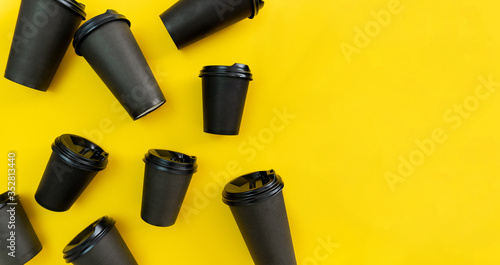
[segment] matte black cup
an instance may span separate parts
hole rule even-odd
[[[280,177],[272,170],[251,173],[237,178],[229,182],[225,187],[223,193],[223,200],[230,208],[255,264],[258,265],[297,265],[282,191],[284,184]]]
[[[252,79],[252,75],[249,66],[237,63],[231,66],[205,66],[199,75],[202,79],[203,114],[204,118],[204,131],[208,133],[223,135],[237,135],[239,134],[249,83]]]
[[[85,19],[86,15],[84,11],[85,5],[73,0],[22,0],[5,74],[5,78],[22,85],[42,91],[47,90],[71,42],[73,36],[81,22]]]
[[[0,249],[0,264],[4,265],[20,265],[26,263],[32,259],[42,250],[42,246],[22,205],[18,195],[10,196],[8,191],[0,195],[0,241],[3,245]]]
[[[165,98],[137,42],[130,29],[130,21],[124,16],[113,10],[108,10],[103,14],[99,15],[89,20],[80,27],[76,33],[74,38],[73,45],[77,54],[84,57],[125,109],[134,121],[141,118],[155,110],[165,103]]]
[[[120,265],[136,265],[138,264],[120,234],[115,225],[115,221],[111,218],[106,216],[97,220],[85,229],[72,240],[63,250],[63,256],[67,263],[72,263],[76,265],[109,265],[113,264]]]
[[[180,0],[159,16],[179,50],[210,35],[218,31],[247,18],[253,19],[264,6],[264,1],[260,0]]]
[[[144,221],[152,225],[164,227],[173,225],[176,221],[184,199],[193,174],[197,171],[196,157],[168,150],[150,149],[144,158],[145,170],[141,216]]]
[[[36,201],[43,207],[49,210],[61,212],[66,211],[70,208],[90,183],[99,171],[104,170],[108,162],[108,154],[100,147],[94,143],[86,139],[79,136],[68,134],[64,134],[56,139],[52,146],[53,151],[35,195]]]

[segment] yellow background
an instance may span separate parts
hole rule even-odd
[[[76,234],[97,218],[107,214],[116,219],[118,227],[139,264],[253,264],[228,207],[221,202],[221,186],[212,176],[230,173],[232,178],[244,173],[274,168],[285,180],[284,193],[299,265],[322,264],[369,264],[402,265],[416,264],[483,265],[500,264],[500,177],[500,92],[481,90],[483,100],[473,99],[482,79],[500,81],[500,2],[487,0],[433,1],[400,0],[399,12],[383,27],[372,16],[396,3],[392,0],[353,1],[349,0],[323,1],[269,0],[254,20],[246,20],[180,51],[176,49],[158,16],[176,1],[172,0],[127,1],[121,0],[86,0],[88,19],[113,7],[132,21],[132,30],[165,94],[168,103],[150,115],[133,122],[84,59],[69,49],[48,92],[42,93],[0,78],[0,111],[2,118],[0,145],[6,184],[7,153],[12,150],[17,153],[18,191],[45,249],[30,264],[65,264],[61,250]],[[71,209],[64,213],[51,212],[39,206],[33,197],[49,156],[53,140],[64,132],[86,136],[100,144],[110,155],[109,167],[98,175]],[[194,175],[181,215],[173,228],[157,228],[140,220],[144,152],[151,148],[162,148],[180,151],[199,157],[199,171]],[[202,132],[201,80],[196,76],[204,65],[235,63],[249,63],[255,79],[250,85],[241,133],[236,137],[215,136]],[[1,0],[0,5],[0,65],[5,69],[20,0]],[[401,156],[406,161],[412,156],[420,164],[404,177],[397,172]],[[279,128],[270,124],[284,109],[295,117]],[[367,27],[371,37],[356,48],[357,32]],[[461,116],[454,111],[454,107],[466,103],[469,109]],[[417,142],[427,143],[430,150],[423,158]],[[397,184],[386,181],[389,172],[399,175]],[[341,50],[349,45],[359,50],[348,56]],[[436,132],[442,134],[440,142],[428,143]],[[258,138],[259,146],[251,147],[249,139]]]

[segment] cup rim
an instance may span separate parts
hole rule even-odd
[[[144,155],[143,161],[148,165],[154,166],[161,170],[170,172],[176,174],[191,174],[197,172],[197,157],[174,151],[162,149],[151,149]]]
[[[272,169],[268,171],[259,171],[247,174],[234,179],[227,183],[223,191],[223,202],[230,206],[248,206],[256,204],[266,200],[280,193],[284,187],[284,183],[279,175]],[[257,187],[256,180],[260,180],[261,186]]]
[[[244,79],[253,80],[253,76],[250,69],[248,65],[239,63],[235,63],[231,66],[219,65],[212,65],[204,66],[200,72],[199,77],[216,76],[231,77],[235,77]]]
[[[104,216],[95,221],[84,229],[76,236],[69,242],[63,250],[64,258],[67,263],[73,262],[75,260],[89,252],[97,243],[100,240],[114,227],[116,222],[112,217]]]
[[[98,145],[83,137],[71,134],[64,134],[58,137],[57,137],[52,145],[53,152],[60,158],[68,164],[80,169],[91,171],[100,171],[106,168],[109,154],[102,148]],[[77,144],[74,143],[75,140],[80,141],[86,146],[80,152],[75,149]],[[92,152],[90,157],[83,156],[91,152]]]
[[[90,19],[81,26],[75,33],[73,42],[73,46],[77,55],[82,56],[79,48],[81,43],[88,35],[101,26],[107,23],[114,21],[121,20],[126,22],[130,28],[131,23],[125,16],[112,9],[109,9],[104,13],[96,16]]]
[[[54,0],[69,9],[73,11],[82,17],[84,21],[86,18],[85,8],[86,6],[82,3],[78,2],[75,0]]]

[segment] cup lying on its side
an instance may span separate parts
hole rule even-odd
[[[53,151],[47,165],[35,195],[35,198],[39,205],[49,210],[61,212],[69,210],[70,208],[97,174],[100,171],[106,168],[108,161],[108,153],[96,144],[82,137],[69,134],[64,134],[56,139],[52,146]]]
[[[89,20],[78,29],[74,37],[73,45],[77,54],[83,56],[129,114],[134,121],[141,118],[155,110],[165,103],[165,98],[130,28],[131,23],[125,16],[120,14],[113,10],[106,10],[108,11]]]
[[[180,0],[159,16],[179,50],[210,35],[218,31],[247,18],[253,19],[264,6],[264,0]]]
[[[45,92],[49,87],[79,25],[86,18],[85,5],[73,0],[22,0],[19,12],[13,39],[4,77],[21,85]]]
[[[144,182],[141,213],[141,218],[146,222],[152,225],[164,227],[173,225],[176,221],[191,180],[192,176],[197,170],[196,156],[190,156],[182,153],[166,150],[152,149],[144,156],[145,168]]]
[[[282,190],[284,186],[282,179],[273,169],[268,171],[260,171],[241,176],[229,182],[225,187],[223,191],[223,201],[229,206],[255,264],[258,265],[295,265],[297,264]]]
[[[226,135],[237,135],[239,134],[249,83],[252,79],[252,74],[248,65],[236,63],[230,66],[221,66],[217,65],[211,66],[205,66],[201,71],[199,77],[202,77],[202,86],[203,108],[204,132],[213,134]]]

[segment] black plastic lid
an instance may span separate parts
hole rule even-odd
[[[0,195],[0,209],[4,207],[9,203],[18,201],[19,200],[19,196],[17,195],[14,196],[15,200],[13,201],[11,200],[11,196],[8,195],[9,191],[6,192]]]
[[[252,19],[258,14],[259,10],[263,8],[264,4],[264,1],[262,0],[252,0],[253,2],[253,12],[251,16],[248,18]]]
[[[63,160],[74,167],[91,171],[99,171],[105,169],[108,162],[108,153],[96,144],[82,137],[70,134],[65,134],[58,137],[52,145],[52,150]]]
[[[252,75],[249,66],[244,64],[243,64],[236,63],[231,66],[222,66],[218,65],[210,66],[205,66],[201,71],[199,77],[210,76],[219,76],[234,77],[252,80]]]
[[[76,13],[82,17],[84,21],[86,19],[85,6],[83,3],[80,3],[74,0],[54,0],[57,2],[68,8]]]
[[[150,149],[146,154],[143,160],[145,163],[154,165],[158,168],[162,170],[167,171],[178,174],[183,174],[196,173],[197,169],[196,157],[173,151],[156,149]]]
[[[68,244],[63,251],[63,256],[67,263],[72,262],[85,254],[93,248],[99,240],[103,238],[115,225],[115,220],[107,216],[104,216],[96,221],[86,228],[81,232],[72,240]]]
[[[109,9],[106,12],[91,19],[86,22],[79,28],[75,34],[73,42],[73,46],[75,49],[76,54],[81,56],[79,49],[79,45],[84,38],[94,30],[106,23],[117,20],[122,20],[126,22],[130,27],[131,23],[125,16],[118,13],[115,10]]]
[[[276,195],[282,191],[284,184],[280,176],[276,174],[274,170],[260,171],[241,176],[229,182],[225,187],[223,191],[223,200],[227,205],[234,206],[247,206],[256,204]]]

